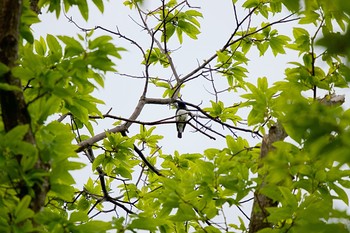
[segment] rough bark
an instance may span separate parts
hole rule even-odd
[[[271,224],[267,221],[268,213],[265,208],[276,206],[278,204],[271,199],[259,193],[257,189],[254,195],[254,201],[250,221],[249,229],[249,233],[253,233],[257,232],[262,229],[267,228],[272,228]],[[288,136],[281,125],[277,124],[277,125],[270,128],[269,134],[264,136],[262,143],[260,157],[261,159],[267,156],[268,152],[274,149],[272,144],[277,141],[282,141]],[[327,106],[335,106],[342,105],[345,101],[345,95],[341,95],[331,94],[332,95],[327,95],[322,98],[316,98],[320,103]],[[266,184],[263,180],[261,187],[262,187]]]
[[[257,232],[262,229],[272,227],[270,223],[266,220],[269,214],[265,208],[276,206],[278,204],[263,194],[259,193],[259,188],[254,194],[254,201],[250,219],[249,233],[253,233]],[[260,159],[265,158],[270,151],[274,149],[272,145],[273,143],[278,141],[282,141],[288,136],[281,125],[277,124],[276,126],[272,126],[269,130],[269,134],[265,135],[263,138],[261,148]],[[264,180],[260,187],[262,187],[265,185]]]
[[[22,1],[2,0],[0,2],[0,62],[1,62],[11,68],[15,67],[18,56],[19,28],[22,4]],[[2,118],[4,123],[5,130],[9,131],[18,125],[26,124],[30,123],[30,119],[23,96],[23,93],[16,91],[12,91],[0,90]],[[12,76],[11,72],[8,72],[2,77],[0,81],[12,85],[22,88],[20,81]],[[28,134],[28,141],[30,137]]]
[[[2,63],[11,69],[17,65],[18,53],[18,47],[20,39],[19,29],[23,0],[0,0],[0,62]],[[6,133],[7,132],[19,125],[27,125],[31,126],[31,118],[22,91],[11,91],[0,89],[1,116]],[[39,211],[44,204],[45,199],[48,188],[48,183],[46,179],[43,184],[36,184],[32,187],[35,194],[32,200],[31,207],[35,212]],[[11,71],[9,71],[0,78],[0,82],[17,87],[22,88],[20,80],[12,75]],[[29,193],[29,188],[25,186],[25,182],[19,182],[19,198],[21,198]],[[23,140],[34,145],[36,144],[34,135],[30,127]],[[34,167],[37,169],[47,169],[39,159]],[[21,158],[21,155],[16,155],[19,162]]]

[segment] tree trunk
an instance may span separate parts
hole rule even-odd
[[[7,66],[10,70],[0,78],[0,82],[8,85],[15,86],[22,89],[21,82],[19,79],[14,77],[11,72],[11,69],[17,65],[18,53],[18,49],[20,38],[19,29],[23,0],[0,0],[0,62]],[[12,91],[0,89],[1,116],[6,133],[7,132],[19,125],[29,125],[29,129],[23,140],[34,145],[36,144],[34,135],[31,127],[31,118],[22,91]],[[36,212],[38,212],[44,204],[45,199],[48,188],[48,183],[46,179],[43,184],[34,184],[33,188],[35,195],[32,199],[31,208]],[[24,182],[20,182],[20,191],[18,195],[21,198],[29,193],[28,187],[26,187]],[[36,163],[35,168],[38,169],[45,169],[45,165],[39,159]],[[16,155],[19,162],[21,158],[21,155]]]
[[[254,201],[252,210],[251,215],[249,229],[249,233],[253,233],[257,232],[262,229],[272,227],[270,223],[266,220],[269,214],[265,208],[276,206],[278,204],[271,199],[260,193],[258,188],[254,194]],[[265,135],[263,139],[261,148],[260,159],[262,159],[266,157],[269,151],[273,150],[272,144],[277,141],[281,141],[288,136],[287,135],[281,125],[277,124],[276,126],[272,126],[269,130],[269,134]],[[264,179],[259,187],[263,187],[265,184]]]

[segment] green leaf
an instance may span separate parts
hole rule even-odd
[[[123,177],[128,179],[132,179],[132,174],[130,170],[122,166],[119,167],[115,169],[116,174],[118,174]]]
[[[48,45],[48,46],[51,51],[51,52],[55,52],[59,53],[63,50],[62,49],[58,41],[53,35],[49,34],[48,34],[46,38]]]
[[[83,197],[81,198],[80,198],[77,204],[77,209],[83,211],[88,210],[90,206],[90,202],[84,197]]]
[[[305,67],[310,70],[312,69],[312,67],[313,63],[312,65],[313,59],[313,54],[309,53],[305,53],[307,54],[304,54],[303,58],[304,64]]]
[[[263,56],[267,50],[269,46],[269,43],[267,42],[263,42],[261,43],[259,42],[255,45],[257,45],[257,47],[260,52],[260,56]]]
[[[128,225],[128,229],[140,229],[152,231],[156,231],[157,227],[160,225],[165,224],[163,223],[165,222],[160,219],[151,218],[147,217],[140,217],[138,218],[133,220],[129,226]]]
[[[272,12],[274,13],[281,12],[282,10],[282,5],[280,1],[275,1],[277,2],[270,2],[270,7]]]
[[[47,49],[46,44],[43,38],[44,37],[40,37],[40,40],[36,40],[34,41],[34,45],[36,53],[40,55],[41,56],[45,56],[46,52]]]
[[[179,28],[186,33],[189,37],[193,39],[197,39],[197,36],[200,32],[197,27],[190,23],[185,21],[179,21],[178,24],[178,28]]]
[[[346,53],[346,48],[348,51],[350,47],[348,43],[347,42],[350,38],[350,30],[348,30],[346,34],[343,35],[338,32],[336,33],[331,33],[324,35],[325,36],[316,41],[316,45],[318,45],[326,47],[328,52],[331,54],[344,54],[345,51]]]
[[[51,53],[58,54],[61,58],[62,54],[62,48],[57,39],[52,35],[48,34],[46,38],[47,44],[49,48]]]
[[[82,54],[85,51],[83,47],[78,41],[71,37],[67,36],[58,36],[58,37],[62,42],[66,44],[65,53],[65,57],[71,57]]]
[[[234,149],[235,151],[236,146],[236,142],[234,138],[232,136],[228,135],[226,137],[226,143],[229,149],[233,151]]]
[[[88,220],[89,218],[89,217],[85,211],[76,211],[72,213],[71,214],[69,220],[69,221],[74,222],[84,222]]]
[[[105,36],[100,36],[91,41],[89,41],[89,49],[93,50],[94,49],[101,47],[106,44],[113,39],[112,38],[111,36],[103,35]]]
[[[210,149],[206,149],[204,152],[205,156],[210,160],[212,160],[220,151],[219,149],[213,148],[208,148]]]
[[[227,189],[238,190],[237,186],[238,182],[238,178],[234,176],[230,175],[231,176],[221,176],[218,181],[221,185]]]
[[[224,103],[221,101],[220,101],[217,103],[213,101],[210,101],[212,106],[210,107],[212,108],[205,108],[202,110],[209,112],[210,115],[215,118],[220,116],[222,113],[224,109]]]
[[[8,66],[7,66],[1,62],[0,63],[0,79],[1,77],[1,76],[5,74],[10,70]]]
[[[217,228],[213,226],[206,226],[203,230],[205,231],[203,232],[214,233],[221,233],[222,231]]]
[[[59,1],[53,1],[43,0],[39,0],[38,5],[40,7],[49,5],[48,10],[50,12],[54,12],[55,10],[56,14],[56,18],[59,18],[61,10],[61,2]]]
[[[88,56],[89,62],[93,68],[103,71],[115,71],[114,67],[113,69],[114,63],[107,57],[98,57],[98,55],[94,56]]]
[[[27,9],[29,8],[24,8],[26,9],[23,9],[21,16],[21,23],[24,24],[28,25],[29,26],[36,23],[40,22],[40,21],[38,17],[38,13],[37,15],[34,11]]]
[[[266,77],[261,77],[263,78],[258,78],[257,82],[258,88],[259,89],[261,90],[259,91],[266,92],[268,89],[268,82]]]
[[[23,197],[17,206],[15,210],[15,217],[16,215],[15,223],[19,223],[25,220],[33,217],[35,212],[28,208],[30,204],[31,200],[31,197],[28,195],[27,195]]]
[[[287,8],[288,9],[293,12],[295,12],[299,10],[300,8],[300,2],[295,0],[283,0],[282,2]]]
[[[245,1],[243,5],[242,6],[242,7],[247,8],[252,8],[258,6],[260,2],[258,1],[260,0],[248,0],[246,1]]]
[[[281,208],[275,207],[268,207],[267,210],[270,214],[268,217],[268,221],[275,223],[277,223],[281,221],[286,220],[291,218],[293,213],[291,208],[285,207],[279,207]],[[274,232],[273,230],[272,232]]]
[[[103,160],[105,159],[105,155],[103,154],[101,154],[97,156],[93,162],[92,166],[92,170],[95,171],[98,166],[102,164]]]
[[[169,40],[173,35],[175,31],[176,27],[171,23],[167,23],[166,26],[166,40],[169,41]],[[164,41],[164,35],[163,33],[161,40],[163,43]]]
[[[177,27],[176,30],[177,36],[179,40],[179,41],[181,45],[183,41],[182,32],[181,28]]]
[[[19,87],[14,85],[12,85],[5,83],[0,83],[0,88],[1,90],[10,91],[17,91],[21,92],[23,90]]]
[[[66,103],[65,107],[76,117],[82,122],[85,124],[86,122],[87,124],[89,120],[88,115],[89,112],[88,111],[84,106],[78,105],[71,105],[67,103]]]
[[[62,198],[64,200],[68,201],[72,200],[72,199],[74,195],[75,191],[74,187],[73,187],[69,185],[55,183],[51,183],[51,191],[55,193],[55,196],[59,197],[57,198]]]
[[[274,55],[276,56],[278,53],[283,54],[285,54],[285,52],[284,48],[287,43],[287,41],[290,41],[290,38],[286,36],[282,35],[278,35],[278,36],[270,38],[270,46]]]
[[[22,153],[21,162],[20,161],[23,171],[28,171],[34,167],[37,162],[38,158],[38,152],[36,148],[31,144],[26,142],[20,142],[22,143],[18,143],[17,147],[12,151]]]
[[[168,67],[169,65],[169,63],[165,54],[162,53],[159,48],[155,48],[150,52],[148,49],[145,58],[145,59],[142,63],[142,64],[146,64],[146,61],[149,64],[155,64],[159,62],[164,67]]]
[[[78,232],[91,233],[103,233],[107,232],[112,229],[112,226],[110,222],[106,222],[98,220],[94,220],[86,223],[82,224],[77,227],[79,229]]]
[[[316,23],[316,21],[320,19],[320,15],[314,11],[307,11],[305,15],[305,17],[303,17],[299,20],[299,24],[305,24]]]
[[[203,14],[200,12],[196,10],[187,10],[185,13],[186,15],[194,17],[203,17]],[[199,26],[198,24],[197,26]]]
[[[65,125],[56,121],[53,121],[43,127],[37,131],[36,136],[38,146],[41,152],[42,159],[46,162],[51,161],[55,162],[58,161],[64,161],[65,158],[76,157],[76,151],[77,146],[72,144],[72,142],[75,138],[73,134],[69,125]]]
[[[101,13],[105,12],[104,11],[104,7],[103,0],[93,0],[93,2],[97,8],[98,8]]]
[[[331,184],[330,186],[332,190],[334,190],[336,194],[337,194],[339,199],[343,201],[345,205],[349,205],[349,200],[348,195],[344,189],[334,184]]]
[[[170,220],[177,222],[181,222],[185,221],[194,220],[197,218],[195,213],[192,207],[187,204],[182,204],[182,202],[179,206],[178,210],[177,210],[176,214],[170,217]]]
[[[281,192],[284,199],[282,200],[281,201],[283,205],[287,205],[293,209],[296,209],[298,206],[298,202],[296,198],[292,193],[292,192],[293,191],[286,187],[280,186],[279,189],[280,193]]]
[[[20,34],[26,41],[28,41],[31,45],[34,41],[34,37],[29,27],[30,26],[25,25],[21,25],[20,30],[19,28]]]
[[[260,190],[260,192],[268,197],[274,201],[280,201],[281,199],[281,192],[279,191],[277,186],[275,185],[268,184],[270,185],[263,186]]]
[[[6,135],[6,140],[7,142],[11,142],[22,141],[24,137],[24,135],[28,132],[29,128],[29,126],[27,125],[19,125],[9,131]]]
[[[293,30],[293,35],[296,40],[302,36],[306,36],[308,37],[310,36],[308,31],[306,29],[297,27],[294,27]]]
[[[78,6],[78,8],[81,14],[85,20],[86,21],[88,21],[89,13],[88,5],[86,0],[79,0],[79,3],[77,4]]]

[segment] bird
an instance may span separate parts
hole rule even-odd
[[[188,116],[188,112],[185,103],[179,101],[178,104],[176,114],[176,126],[178,134],[178,138],[182,138],[182,134],[184,131],[186,124],[186,123]]]

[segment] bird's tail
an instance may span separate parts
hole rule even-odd
[[[182,138],[182,133],[180,132],[178,132],[178,138]]]

